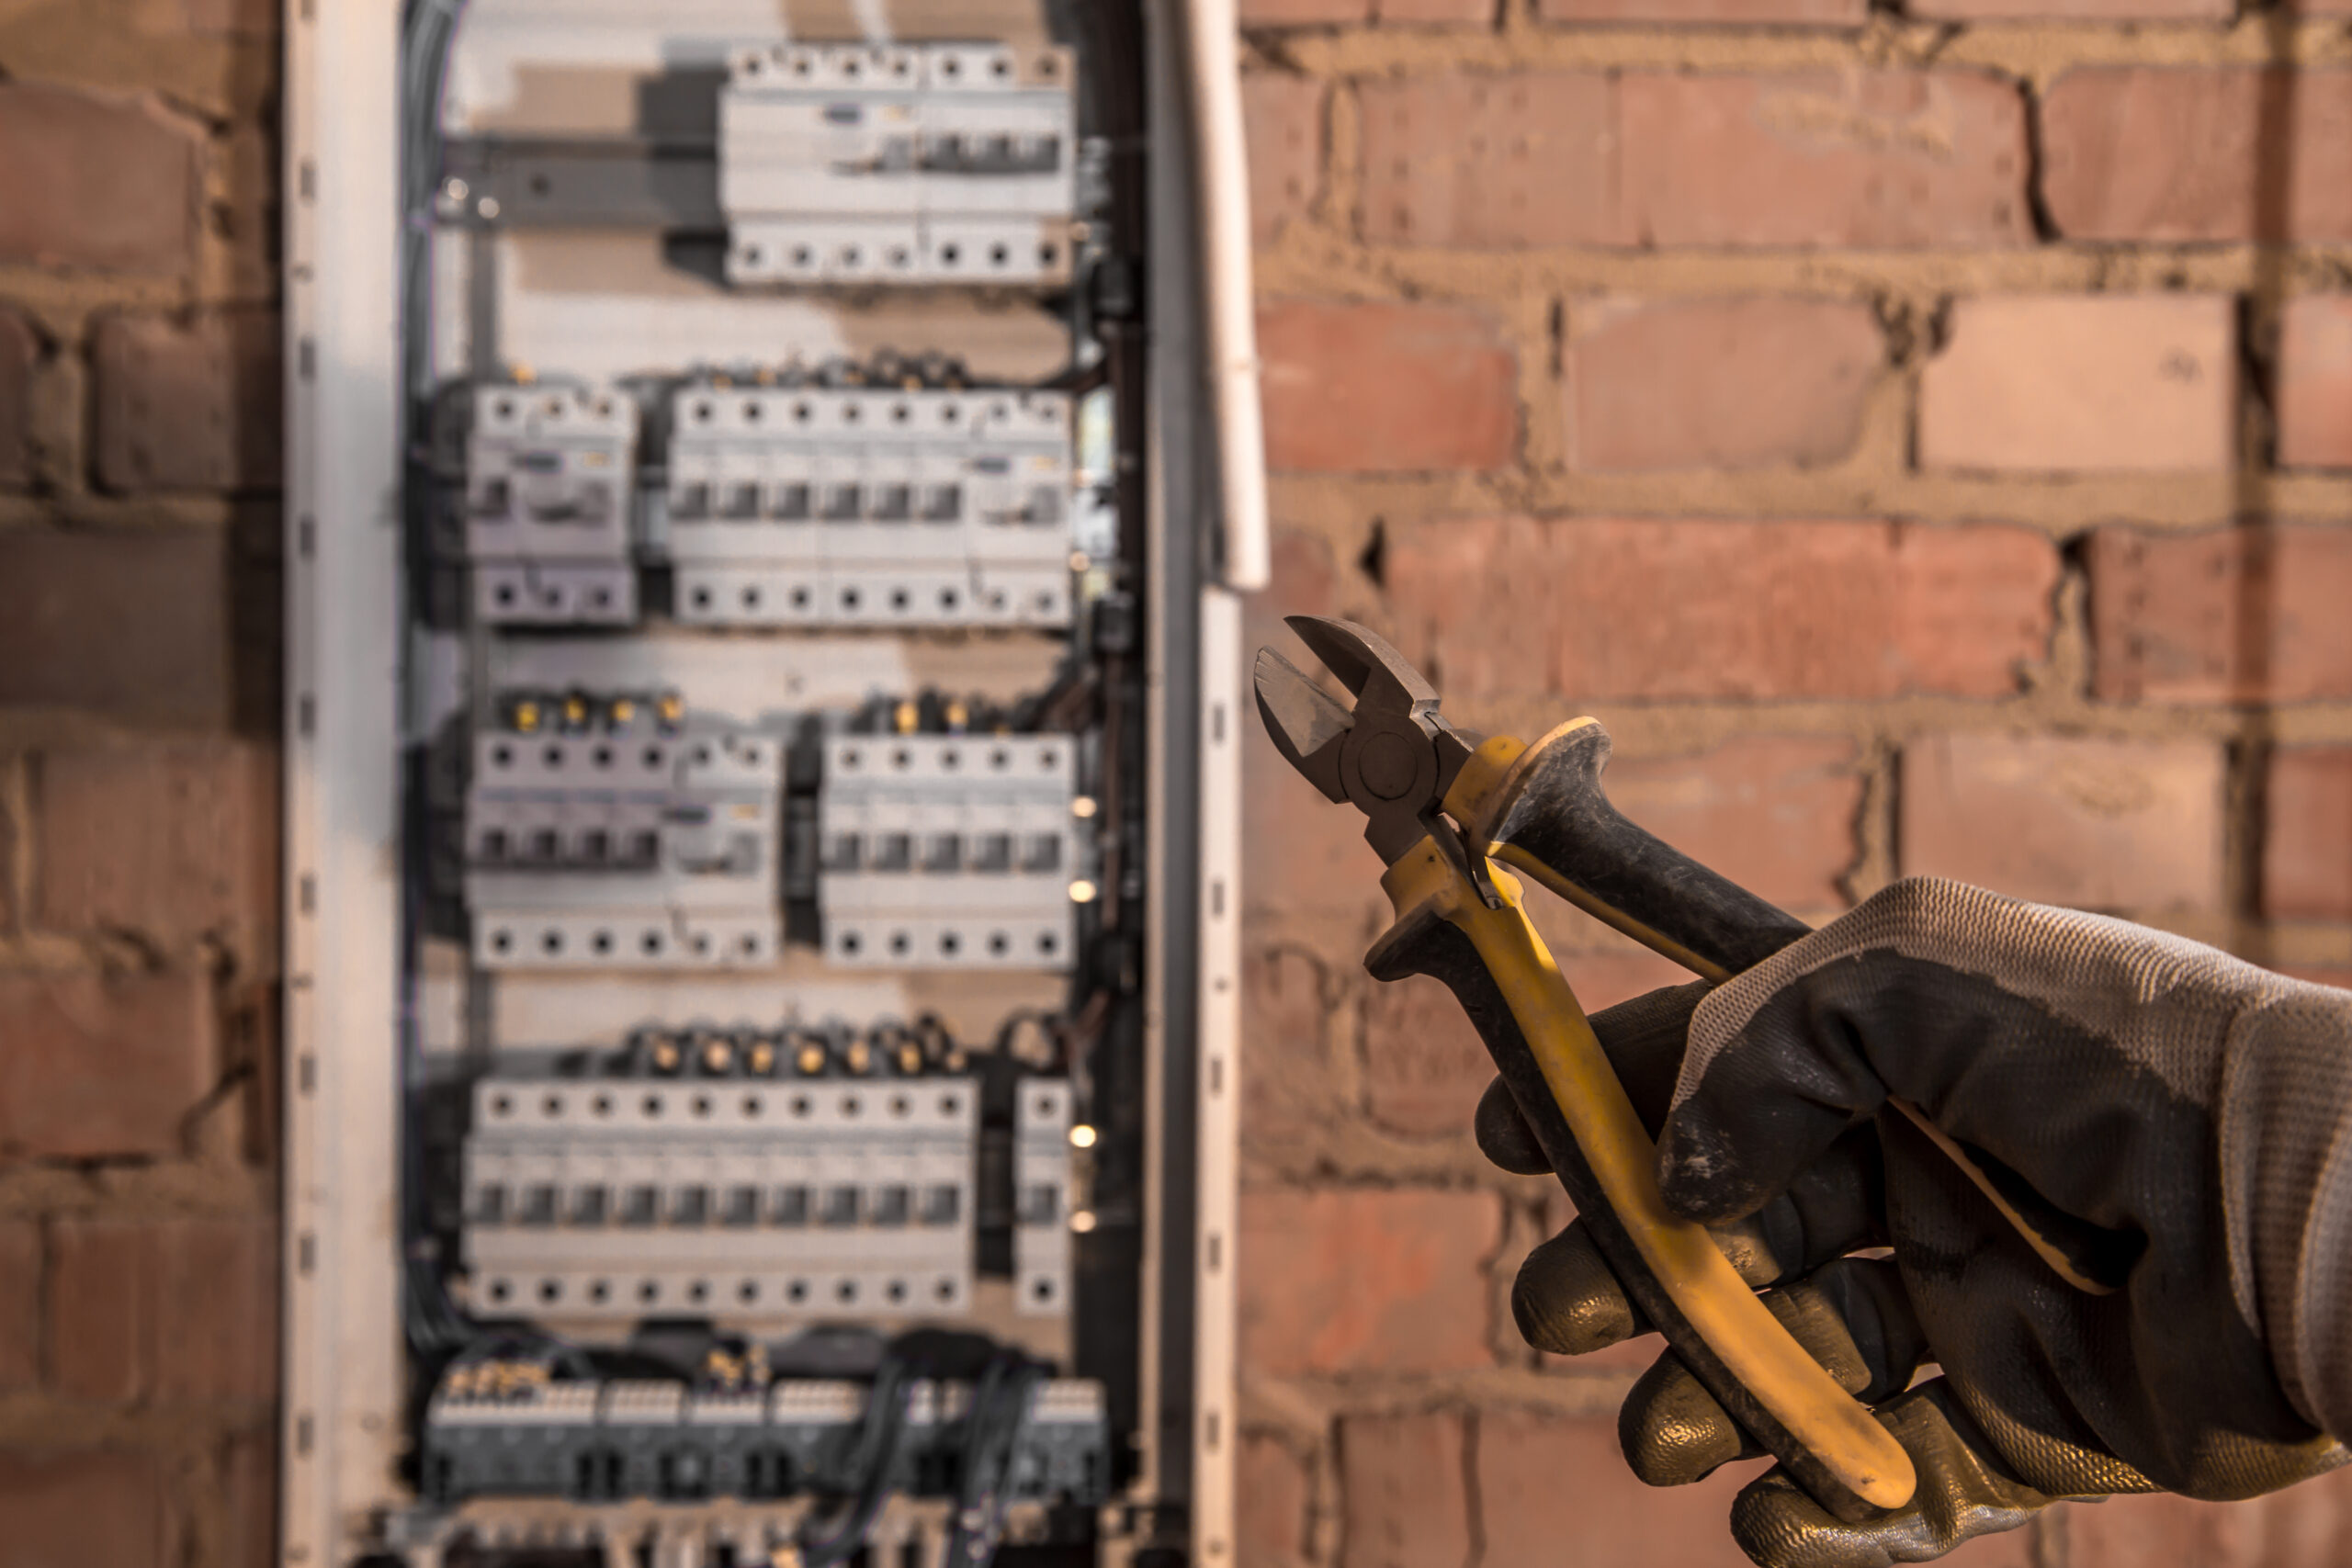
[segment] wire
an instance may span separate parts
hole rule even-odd
[[[429,417],[431,365],[430,296],[431,201],[438,184],[441,148],[439,116],[450,51],[468,0],[413,0],[403,16],[400,67],[402,204],[401,265],[404,310],[401,418],[407,488],[413,500],[431,480],[413,434],[417,420]],[[467,1351],[485,1339],[483,1327],[458,1311],[449,1297],[439,1262],[431,1253],[420,1116],[425,1088],[415,1003],[415,943],[429,881],[429,834],[413,813],[405,824],[410,848],[403,874],[403,992],[400,1030],[402,1167],[401,1259],[404,1331],[413,1352],[427,1362]],[[410,780],[410,800],[424,800],[423,780]]]
[[[1036,1388],[1045,1381],[1046,1368],[1016,1351],[1008,1351],[992,1358],[972,1392],[956,1506],[941,1568],[987,1568],[998,1547],[1004,1508],[1014,1484],[1013,1465]]]
[[[910,1363],[894,1351],[888,1351],[877,1368],[861,1427],[845,1472],[858,1481],[854,1504],[843,1522],[829,1537],[802,1540],[798,1545],[802,1568],[828,1568],[843,1562],[859,1550],[892,1488],[891,1483],[902,1455],[907,1426],[907,1407],[913,1393]]]

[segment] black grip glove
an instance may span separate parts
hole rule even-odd
[[[1700,986],[1653,994],[1593,1020],[1638,1109],[1660,1136],[1659,1178],[1671,1205],[1718,1228],[1727,1252],[1803,1344],[1885,1420],[1915,1459],[1920,1483],[1912,1504],[1859,1526],[1836,1521],[1776,1470],[1740,1494],[1731,1521],[1740,1545],[1768,1568],[1926,1561],[1976,1535],[2014,1527],[2055,1498],[2163,1489],[2216,1500],[2256,1495],[2335,1467],[2348,1456],[2327,1434],[2352,1431],[2352,993],[2286,980],[2195,943],[2115,920],[2021,903],[1948,882],[1902,882],[1711,994]],[[2101,1235],[2103,1252],[2129,1261],[2121,1290],[2094,1296],[2060,1280],[1946,1156],[1884,1102],[1899,1096]],[[1620,1418],[1628,1461],[1655,1484],[1690,1481],[1756,1449],[1669,1353],[1639,1381]],[[1521,1332],[1541,1349],[1577,1354],[1645,1330],[1574,1224],[1529,1257],[1513,1294]],[[1545,1168],[1498,1085],[1478,1109],[1481,1147],[1507,1169]],[[1892,1258],[1847,1256],[1884,1243]]]

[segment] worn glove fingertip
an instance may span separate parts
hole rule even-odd
[[[1609,1348],[1648,1330],[1649,1325],[1633,1305],[1580,1225],[1574,1224],[1532,1250],[1519,1270],[1511,1293],[1511,1311],[1521,1335],[1533,1348],[1552,1354],[1580,1355]]]
[[[1480,1152],[1491,1163],[1509,1173],[1519,1175],[1551,1175],[1552,1168],[1532,1131],[1526,1125],[1505,1082],[1498,1077],[1492,1080],[1479,1100],[1474,1117],[1474,1132]]]
[[[1671,1353],[1661,1357],[1637,1382],[1620,1409],[1619,1436],[1622,1451],[1637,1478],[1653,1486],[1682,1485],[1702,1480],[1723,1465],[1761,1451],[1679,1359]]]

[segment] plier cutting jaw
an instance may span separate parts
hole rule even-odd
[[[1458,828],[1443,815],[1442,803],[1479,741],[1456,730],[1441,716],[1436,690],[1390,644],[1363,626],[1333,618],[1294,615],[1285,623],[1356,699],[1351,710],[1273,649],[1260,649],[1252,674],[1257,702],[1270,737],[1288,761],[1335,803],[1354,805],[1366,817],[1365,838],[1385,863],[1393,867],[1426,838],[1467,878],[1489,910],[1503,908],[1484,856],[1470,853]]]

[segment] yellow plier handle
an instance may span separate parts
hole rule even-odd
[[[1518,880],[1498,868],[1490,873],[1502,907],[1492,909],[1431,840],[1391,866],[1382,882],[1398,918],[1365,959],[1379,979],[1430,974],[1452,987],[1484,1037],[1509,1088],[1591,1234],[1631,1298],[1729,1413],[1832,1511],[1852,1519],[1908,1502],[1917,1479],[1909,1457],[1890,1433],[1790,1336],[1735,1270],[1706,1230],[1667,1209],[1657,1182],[1653,1145],[1561,972],[1525,916]]]

